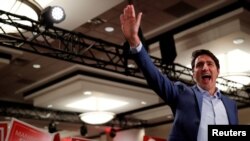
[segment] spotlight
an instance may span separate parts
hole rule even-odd
[[[116,132],[114,128],[111,128],[110,133],[109,132],[110,137],[114,138],[116,136]]]
[[[86,125],[82,125],[80,128],[80,132],[81,136],[85,136],[87,133],[87,126]]]
[[[51,133],[57,132],[57,130],[56,123],[53,121],[52,120],[49,124],[48,129],[50,134]]]
[[[53,26],[54,23],[58,23],[62,22],[65,18],[66,16],[64,11],[62,7],[56,6],[49,6],[47,7],[43,10],[42,11],[40,15],[40,20],[41,24],[42,24],[46,26]]]

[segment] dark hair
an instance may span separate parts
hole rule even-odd
[[[220,66],[218,58],[213,54],[213,53],[208,50],[203,49],[197,50],[192,53],[192,59],[191,63],[192,69],[192,71],[195,65],[195,61],[198,56],[203,55],[207,55],[212,58],[216,65],[219,70]]]

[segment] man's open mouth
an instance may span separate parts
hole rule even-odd
[[[211,79],[211,75],[209,74],[204,74],[203,76],[202,74],[202,79],[205,80],[210,80]]]

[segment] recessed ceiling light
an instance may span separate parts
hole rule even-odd
[[[54,106],[51,104],[46,107],[48,108],[52,108]]]
[[[143,105],[144,105],[148,104],[144,101],[141,101],[142,106]]]
[[[127,64],[128,68],[133,68],[137,67],[133,64],[128,64],[128,66]]]
[[[114,28],[112,27],[105,27],[105,31],[108,32],[113,32],[114,30]]]
[[[33,68],[37,69],[41,68],[41,65],[39,64],[33,64]]]
[[[238,45],[244,43],[244,38],[242,38],[238,37],[240,38],[235,38],[233,41],[234,44]]]
[[[90,91],[84,91],[83,94],[86,95],[92,95],[92,92]]]

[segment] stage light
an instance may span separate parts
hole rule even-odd
[[[85,124],[80,127],[80,132],[81,136],[85,136],[87,133],[87,126]]]
[[[113,128],[112,127],[109,134],[111,138],[114,138],[116,135],[116,130]]]
[[[52,19],[53,19],[55,23],[59,23],[65,19],[65,14],[64,10],[60,7],[52,7],[51,12]]]
[[[51,121],[49,124],[48,129],[50,134],[51,133],[57,132],[57,127],[55,121]]]
[[[40,20],[41,24],[45,25],[46,26],[53,26],[54,23],[58,23],[62,22],[65,18],[66,17],[65,12],[63,8],[58,6],[49,6],[47,7],[43,10],[42,11],[40,15]]]

